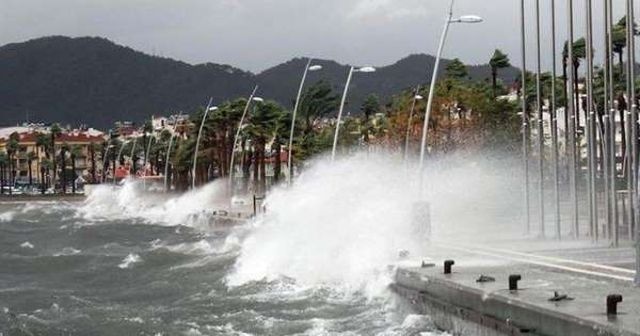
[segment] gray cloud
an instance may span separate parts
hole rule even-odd
[[[395,61],[411,53],[435,53],[444,18],[449,1],[443,0],[0,0],[0,44],[16,42],[46,35],[101,36],[142,51],[194,63],[211,62],[230,64],[247,70],[258,71],[297,56],[310,56],[333,59],[346,63],[384,65]],[[500,48],[510,54],[514,64],[519,64],[519,0],[457,0],[455,8],[456,14],[476,14],[485,18],[485,22],[477,25],[452,25],[445,54],[449,58],[458,57],[470,64],[486,63],[494,48]],[[542,1],[544,55],[549,55],[549,1]],[[564,1],[558,0],[558,49],[565,37]],[[576,1],[576,35],[582,35],[583,2]],[[528,37],[533,40],[533,0],[527,0],[530,17]],[[616,1],[617,15],[622,12],[622,1]],[[530,43],[529,62],[534,60],[533,47]],[[600,2],[596,1],[596,13],[600,13]],[[596,24],[601,24],[601,14],[597,14]],[[596,29],[596,38],[600,38],[599,29]],[[545,66],[551,64],[545,57]]]

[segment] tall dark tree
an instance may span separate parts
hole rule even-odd
[[[265,157],[266,144],[273,139],[277,126],[280,117],[283,112],[282,107],[273,101],[268,101],[256,105],[249,122],[248,127],[244,130],[254,146],[254,179],[256,190],[259,194],[264,194],[266,191],[266,155]]]
[[[624,50],[627,46],[626,26],[627,24],[626,16],[623,16],[613,27],[612,32],[612,36],[613,52],[617,54],[618,56],[619,71],[622,73],[623,72],[624,64],[623,58]],[[637,28],[637,23],[633,24],[634,35],[638,36],[640,33]]]
[[[370,135],[372,131],[373,126],[370,118],[380,111],[380,104],[379,100],[377,96],[372,94],[367,97],[361,108],[364,118],[362,124],[362,131],[361,131],[365,145],[369,146],[370,142]]]
[[[8,156],[9,164],[9,179],[10,177],[9,186],[10,186],[9,193],[12,194],[12,190],[15,185],[16,179],[16,168],[15,163],[17,155],[19,148],[19,135],[16,131],[9,136],[9,140],[6,146]]]
[[[71,176],[72,182],[72,193],[74,194],[76,193],[77,185],[76,183],[78,176],[76,172],[76,160],[80,157],[82,156],[82,151],[79,145],[73,145],[70,149],[71,171],[70,178]]]
[[[6,152],[0,152],[0,194],[4,194],[5,190],[7,170],[7,166],[9,161],[8,156]]]
[[[293,155],[294,161],[303,160],[321,152],[322,150],[327,149],[321,141],[315,128],[322,119],[335,112],[339,106],[340,96],[332,91],[331,85],[324,81],[320,81],[306,89],[302,96],[298,112],[298,120],[296,124],[299,128],[294,146],[294,153]]]
[[[91,166],[90,171],[91,179],[91,183],[97,183],[96,168],[97,170],[96,159],[96,152],[101,151],[99,150],[103,147],[101,145],[97,143],[91,142],[89,145],[90,164]]]
[[[66,143],[63,143],[60,149],[60,155],[59,153],[60,163],[60,176],[62,192],[64,194],[66,194],[67,182],[67,171],[66,158],[69,147]]]
[[[49,186],[48,185],[47,177],[50,173],[52,167],[52,163],[50,159],[46,158],[45,158],[41,161],[40,166],[40,181],[41,193],[44,194],[46,190]]]
[[[449,78],[460,80],[467,78],[468,74],[466,66],[459,58],[455,58],[447,65],[446,70],[446,76]]]
[[[492,80],[492,88],[493,96],[496,97],[497,95],[497,78],[499,69],[507,68],[511,65],[508,56],[501,51],[500,49],[496,49],[490,60],[489,64],[491,68]]]
[[[31,151],[29,152],[28,152],[26,157],[28,165],[28,171],[29,187],[31,188],[33,185],[32,166],[34,161],[38,158],[36,153],[32,151]]]
[[[53,124],[50,129],[50,134],[51,142],[50,140],[51,149],[50,147],[51,152],[52,168],[52,175],[51,179],[55,191],[55,185],[57,181],[57,171],[56,148],[56,141],[62,132],[62,130],[58,124]]]

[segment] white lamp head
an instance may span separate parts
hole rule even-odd
[[[420,95],[416,95],[413,97],[417,100],[421,100],[425,98],[424,97]]]
[[[259,97],[253,97],[252,100],[258,102],[263,102],[264,100],[263,98]]]
[[[356,71],[361,72],[368,73],[375,72],[376,70],[375,68],[370,66],[367,66],[365,67],[360,68]]]
[[[214,107],[210,107],[208,111],[213,111],[218,110],[218,107],[216,106],[212,106]]]
[[[464,15],[455,20],[454,21],[454,22],[467,23],[478,23],[483,22],[483,20],[480,16],[474,15]]]
[[[309,67],[309,71],[318,71],[322,69],[323,67],[320,65],[313,65]]]

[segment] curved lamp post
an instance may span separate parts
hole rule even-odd
[[[287,167],[288,171],[287,180],[288,185],[291,185],[292,175],[293,177],[292,156],[292,150],[295,125],[298,110],[301,96],[306,77],[309,71],[317,71],[322,69],[322,65],[311,65],[313,59],[309,59],[306,65],[305,70],[302,77],[297,96],[294,108],[292,117],[290,133],[288,151],[288,163]]]
[[[408,119],[407,126],[405,141],[404,160],[406,161],[408,160],[409,144],[410,133],[411,127],[413,120],[414,111],[418,100],[422,100],[425,98],[417,93],[420,91],[420,86],[416,87],[412,105]]]
[[[246,104],[242,115],[237,128],[232,149],[229,170],[229,197],[233,196],[233,185],[234,171],[235,155],[235,151],[241,130],[247,113],[249,108],[252,101],[262,102],[263,99],[255,96],[258,89],[257,84],[248,99]]]
[[[103,154],[103,158],[102,162],[103,164],[102,171],[103,169],[101,181],[102,183],[106,183],[107,182],[106,171],[104,168],[104,163],[107,162],[108,154],[110,149],[114,147],[116,147],[112,144],[113,140],[113,135],[110,131],[109,140],[107,141],[107,145],[105,150]],[[108,167],[108,162],[107,165]]]
[[[425,156],[428,125],[431,112],[435,88],[440,60],[450,24],[455,23],[479,23],[483,21],[481,17],[473,15],[468,15],[462,16],[456,19],[453,18],[453,2],[452,0],[449,13],[446,19],[440,40],[430,86],[429,96],[428,97],[425,115],[422,133],[419,167],[420,185],[420,193],[422,192],[423,180],[424,156]]]
[[[334,161],[335,159],[337,145],[339,133],[340,128],[341,120],[348,91],[349,86],[354,72],[371,73],[377,70],[373,67],[364,67],[356,69],[355,67],[351,66],[347,79],[342,97],[340,108],[337,119],[332,150],[331,160]]]
[[[203,128],[208,115],[208,112],[217,110],[219,108],[215,106],[211,106],[212,102],[212,98],[210,98],[209,102],[206,108],[200,125],[195,147],[193,163],[192,174],[192,188],[195,189],[196,185],[196,170],[199,145]]]

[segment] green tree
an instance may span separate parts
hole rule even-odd
[[[19,148],[19,135],[17,132],[13,132],[9,137],[9,141],[8,141],[6,146],[8,157],[9,163],[9,167],[10,181],[9,186],[12,188],[14,187],[16,178],[16,168],[15,164],[16,158]],[[8,193],[12,194],[12,189],[9,189],[11,191]]]
[[[96,142],[91,142],[89,145],[90,164],[91,166],[90,167],[91,183],[97,183],[97,157],[98,153],[102,151],[104,147],[103,145]]]
[[[370,141],[370,134],[372,131],[373,126],[371,121],[371,117],[376,115],[380,110],[380,104],[379,100],[377,96],[371,93],[365,100],[361,108],[364,118],[362,124],[362,128],[361,133],[365,144],[369,147]]]
[[[31,151],[27,153],[27,157],[26,157],[28,165],[28,175],[30,189],[33,185],[32,166],[34,160],[38,160],[36,159],[38,158],[36,153],[32,151]]]
[[[462,80],[466,78],[467,78],[468,74],[466,66],[459,58],[455,58],[447,65],[446,70],[446,76],[453,79],[458,80]]]
[[[266,191],[266,144],[274,138],[278,123],[283,113],[282,107],[273,101],[256,104],[254,110],[250,117],[247,128],[244,131],[253,145],[254,151],[254,184],[258,193],[263,195]]]
[[[4,189],[7,173],[7,167],[9,160],[8,161],[8,156],[6,152],[0,152],[0,194],[4,194],[5,188]]]
[[[67,182],[67,171],[66,158],[69,147],[67,143],[63,143],[60,149],[60,155],[59,153],[60,159],[60,176],[62,192],[64,194],[66,194]]]
[[[46,189],[48,188],[47,176],[49,175],[52,168],[52,162],[49,158],[44,158],[40,164],[40,177],[41,193],[44,194]]]
[[[324,81],[320,81],[306,89],[302,96],[298,112],[297,131],[295,139],[293,157],[294,155],[294,162],[302,161],[331,147],[331,141],[325,141],[327,140],[323,131],[316,129],[322,119],[327,117],[336,111],[339,105],[340,100],[340,96],[334,93],[330,85]]]
[[[612,41],[613,49],[612,51],[618,55],[619,71],[623,72],[624,63],[623,58],[624,50],[627,46],[627,38],[626,34],[627,24],[627,19],[624,15],[618,22],[618,23],[613,26],[612,31]],[[637,24],[634,22],[633,28],[633,32],[637,37],[640,33],[637,28]]]
[[[563,49],[563,72],[565,92],[569,92],[565,89],[567,89],[568,71],[573,71],[574,85],[574,106],[578,112],[581,105],[579,100],[578,79],[579,69],[581,62],[586,56],[586,42],[584,38],[581,38],[573,42],[573,59],[571,62],[571,70],[568,70],[569,66],[568,53],[568,42],[565,42]],[[580,125],[580,118],[579,113],[576,113],[576,125]]]
[[[282,173],[282,169],[281,154],[283,146],[288,145],[288,140],[290,135],[290,131],[292,115],[291,111],[286,111],[283,109],[276,117],[275,123],[274,138],[272,144],[272,154],[274,158],[274,184],[277,184],[280,180]]]
[[[73,145],[70,149],[71,171],[70,177],[72,180],[72,193],[75,194],[76,192],[76,186],[77,188],[76,181],[78,176],[76,172],[76,160],[80,157],[82,156],[82,151],[79,145]]]
[[[50,134],[51,142],[50,140],[51,147],[52,171],[52,175],[51,179],[55,191],[55,186],[57,178],[57,171],[56,148],[56,140],[62,132],[62,130],[59,125],[56,123],[51,126],[50,130]]]
[[[501,51],[500,49],[496,49],[493,54],[490,60],[489,64],[491,68],[492,81],[492,85],[493,97],[497,97],[497,82],[498,70],[511,66],[508,56]]]

